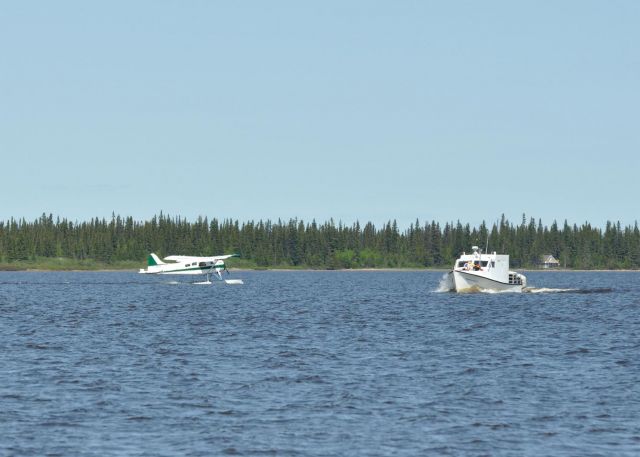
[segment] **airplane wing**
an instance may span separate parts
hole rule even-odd
[[[188,256],[176,255],[172,255],[164,258],[163,260],[169,261],[180,262],[189,262],[193,261],[197,262],[199,258],[197,257]]]
[[[239,254],[229,254],[227,255],[226,255],[210,257],[210,259],[220,260],[224,260],[233,257],[239,257]]]
[[[239,254],[230,254],[228,255],[214,256],[204,257],[192,256],[172,255],[164,258],[164,260],[179,262],[202,262],[222,260],[233,257],[239,257]]]

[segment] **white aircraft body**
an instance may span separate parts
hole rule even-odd
[[[224,260],[233,257],[238,257],[238,254],[233,254],[218,256],[204,257],[173,255],[166,257],[162,260],[153,252],[148,257],[148,264],[147,269],[140,269],[138,273],[143,274],[185,275],[196,275],[205,274],[207,278],[206,283],[210,283],[210,278],[212,274],[217,274],[218,278],[222,281],[222,272],[227,270]],[[227,283],[237,283],[242,280],[231,280]]]

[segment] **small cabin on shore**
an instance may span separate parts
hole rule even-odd
[[[549,254],[547,255],[542,255],[540,259],[540,264],[541,268],[546,269],[554,268],[558,268],[560,264],[558,260],[553,257],[553,256]]]

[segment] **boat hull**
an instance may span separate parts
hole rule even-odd
[[[450,273],[453,277],[453,284],[455,291],[460,293],[469,292],[489,291],[504,292],[521,292],[523,288],[523,284],[509,284],[485,277],[479,274],[471,272],[459,271],[453,271]]]

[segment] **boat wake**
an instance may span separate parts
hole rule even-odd
[[[452,276],[448,273],[444,273],[439,282],[438,286],[434,291],[434,292],[439,293],[450,292],[454,290],[454,285]]]
[[[600,288],[586,289],[564,288],[542,288],[528,287],[523,289],[522,293],[559,293],[582,294],[588,294],[609,293],[613,292],[613,288]]]
[[[487,289],[477,288],[473,288],[469,290],[469,292],[474,293],[496,294],[514,294],[514,293],[518,294],[522,292],[524,292],[524,290],[511,289],[509,290],[499,290]]]

